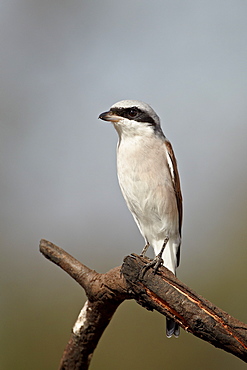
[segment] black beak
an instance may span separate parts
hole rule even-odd
[[[111,113],[109,110],[108,112],[104,112],[100,114],[98,118],[106,121],[110,121],[111,119]]]
[[[117,122],[119,121],[121,117],[119,117],[119,116],[115,114],[110,110],[111,111],[104,112],[100,114],[98,118],[103,120],[106,121]]]

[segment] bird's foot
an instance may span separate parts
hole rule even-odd
[[[166,246],[167,242],[169,241],[169,237],[167,235],[164,240],[163,245],[160,251],[157,255],[151,262],[146,264],[142,269],[140,273],[139,278],[142,279],[149,268],[153,267],[153,273],[156,274],[158,270],[158,269],[163,263],[162,255]],[[149,242],[144,248],[142,252],[142,253],[144,252],[145,253],[149,245]]]
[[[159,268],[163,263],[163,260],[161,256],[159,255],[157,255],[153,260],[145,265],[140,272],[139,278],[142,279],[144,276],[146,272],[149,268],[153,268],[153,274],[156,274]]]

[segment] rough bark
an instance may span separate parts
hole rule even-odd
[[[60,248],[45,240],[40,241],[40,250],[44,256],[59,266],[65,271],[83,287],[88,298],[75,324],[69,341],[64,351],[59,368],[65,370],[71,370],[88,369],[94,351],[100,338],[117,308],[125,299],[134,299],[141,305],[149,310],[157,310],[162,314],[170,317],[179,323],[181,327],[198,337],[234,355],[247,362],[247,325],[234,318],[196,293],[180,281],[168,270],[164,266],[160,267],[158,273],[154,274],[152,268],[148,269],[143,276],[143,268],[149,260],[134,254],[126,257],[121,267],[116,267],[104,274],[100,274],[82,264]]]

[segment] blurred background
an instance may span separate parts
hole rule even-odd
[[[9,0],[0,2],[1,82],[0,98],[1,234],[0,282],[1,288],[0,369],[56,369],[74,323],[85,299],[82,289],[67,275],[39,254],[39,239],[45,238],[60,246],[85,264],[99,272],[105,272],[122,263],[123,258],[131,252],[140,253],[144,242],[126,206],[117,183],[115,150],[118,136],[111,124],[97,120],[98,115],[117,101],[124,99],[138,99],[149,103],[160,116],[164,132],[173,144],[179,165],[184,201],[183,243],[179,278],[200,294],[240,320],[246,322],[247,202],[247,71],[247,2],[240,0],[195,0],[119,1]],[[157,313],[148,312],[133,302],[125,302],[119,308],[96,349],[90,369],[124,370],[128,369],[244,369],[245,363],[183,331],[180,338],[168,340],[165,335],[165,319]]]

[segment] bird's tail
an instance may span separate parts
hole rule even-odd
[[[173,334],[176,337],[177,339],[180,333],[180,328],[179,326],[174,320],[167,317],[166,320],[166,334],[168,338],[171,338]]]
[[[162,255],[163,263],[163,265],[167,268],[176,276],[176,268],[178,267],[179,261],[179,252],[180,240],[169,240],[166,245]],[[180,332],[180,328],[179,326],[174,320],[167,317],[166,320],[166,334],[168,338],[172,337],[173,335],[177,338],[179,336]],[[161,240],[157,242],[152,243],[154,250],[156,257],[160,251],[162,247],[162,242]]]

